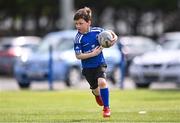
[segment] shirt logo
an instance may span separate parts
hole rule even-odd
[[[90,44],[88,43],[87,43],[83,45],[84,47]]]
[[[77,47],[76,45],[75,49],[79,49],[78,45]]]
[[[90,46],[93,48],[96,46],[94,45]]]

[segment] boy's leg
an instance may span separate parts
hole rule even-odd
[[[103,101],[104,106],[103,111],[103,116],[106,117],[110,117],[111,114],[109,106],[109,91],[106,80],[103,78],[99,78],[98,81],[100,89],[100,94]]]
[[[92,92],[95,97],[96,101],[99,106],[103,106],[103,102],[99,91],[99,87],[97,88],[92,90]]]
[[[95,76],[94,75],[96,74],[96,70],[94,69],[83,69],[83,71],[82,72],[88,82],[90,86],[90,90],[91,89],[93,94],[95,97],[96,101],[99,106],[103,106],[103,104],[100,94],[97,80]]]
[[[109,105],[109,89],[107,88],[104,88],[100,89],[101,96],[103,101],[104,106],[103,111],[103,117],[110,117],[111,113]]]

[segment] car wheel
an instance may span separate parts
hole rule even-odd
[[[180,87],[180,82],[176,82],[176,85],[179,89]]]
[[[120,82],[122,75],[121,76],[121,71],[119,67],[115,67],[113,71],[111,76],[112,84],[116,84],[116,83]]]
[[[67,78],[66,83],[67,86],[74,86],[78,84],[80,81],[81,83],[81,76],[80,69],[76,67],[71,67],[73,68],[70,68]]]
[[[18,82],[19,87],[23,89],[26,89],[30,87],[30,81],[20,81],[22,82]]]
[[[149,87],[151,83],[149,82],[141,83],[135,82],[136,87],[139,88],[149,88]]]

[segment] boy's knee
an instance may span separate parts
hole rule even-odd
[[[107,87],[107,83],[105,79],[103,78],[99,78],[98,80],[98,84],[100,88],[106,88]]]

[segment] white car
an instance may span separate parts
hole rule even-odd
[[[134,58],[135,57],[143,54],[147,52],[155,50],[157,46],[157,42],[156,44],[155,41],[150,38],[143,36],[123,36],[119,38],[119,42],[121,43],[122,47],[122,49],[121,49],[125,56],[126,62],[127,62],[126,65],[126,70],[130,69],[129,68],[129,66]],[[127,73],[128,75],[128,71],[126,71]]]
[[[172,82],[176,82],[179,86],[180,84],[180,36],[179,39],[177,39],[169,40],[162,45],[162,50],[158,50],[151,52],[145,53],[145,54],[141,56],[135,57],[129,69],[130,76],[133,80],[135,83],[137,87],[149,87],[149,85],[153,82],[166,82],[164,81]]]

